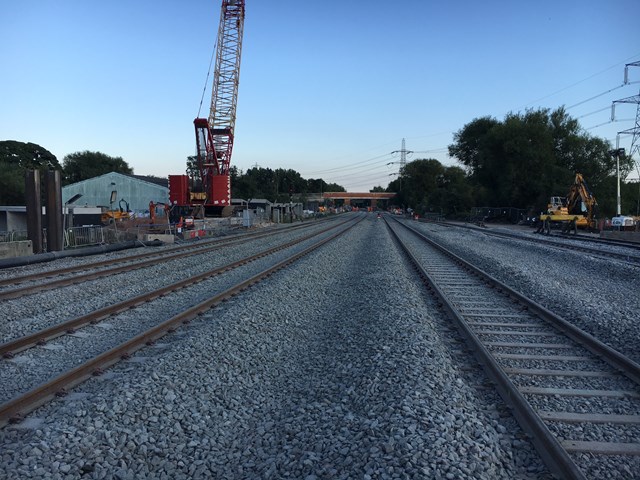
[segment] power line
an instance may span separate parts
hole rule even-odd
[[[568,110],[583,104],[600,97],[625,86],[624,82],[623,84],[596,95],[573,105],[565,108],[567,110]]]
[[[349,166],[332,168],[332,169],[321,170],[310,172],[306,172],[306,175],[315,175],[319,174],[335,172],[345,170],[349,170],[355,168],[359,168],[356,166],[366,164],[374,160],[390,156],[386,152],[385,154],[370,158],[366,160],[352,164]]]
[[[588,131],[608,124],[620,122],[629,121],[633,120],[633,118],[626,118],[624,119],[620,119],[610,120],[594,126],[587,128],[584,129]]]
[[[603,111],[610,110],[611,107],[609,106],[605,106],[607,107],[604,107],[586,114],[584,114],[576,118],[577,119],[581,119],[594,114],[599,113]]]
[[[571,88],[599,75],[619,66],[623,63],[640,55],[640,53],[631,56],[626,59],[589,76],[572,84],[562,88],[552,93],[532,101],[518,108],[517,111],[530,105],[546,99]]]

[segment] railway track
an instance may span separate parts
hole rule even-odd
[[[399,221],[386,219],[391,231],[429,286],[441,300],[443,308],[447,311],[524,429],[531,435],[533,442],[549,468],[562,478],[575,479],[589,478],[592,465],[626,462],[638,471],[640,448],[640,366],[558,316],[483,272],[409,226]]]
[[[480,229],[467,225],[454,224],[438,222],[438,225],[454,228],[464,228],[479,232],[481,232],[486,235],[501,238],[508,238],[546,246],[558,248],[569,251],[576,251],[600,257],[617,260],[630,265],[640,266],[640,245],[629,242],[612,241],[605,239],[596,239],[582,235],[583,236],[575,237],[568,235],[553,235],[549,236],[541,235],[529,235],[493,229]],[[606,247],[619,248],[617,251],[608,250],[578,243],[585,242],[596,244]]]
[[[26,295],[63,287],[127,272],[197,255],[201,255],[216,251],[233,245],[237,245],[254,240],[277,236],[284,233],[312,228],[314,224],[306,224],[299,226],[291,227],[285,230],[278,230],[255,234],[241,236],[222,240],[204,241],[156,251],[148,252],[95,262],[20,275],[10,276],[0,280],[0,300],[15,299]]]
[[[94,375],[100,374],[107,368],[121,360],[129,358],[136,350],[152,344],[167,333],[175,331],[181,324],[187,323],[229,298],[234,296],[337,237],[361,221],[363,217],[348,220],[328,225],[321,230],[220,267],[212,269],[179,282],[173,283],[155,291],[146,293],[64,322],[20,338],[14,339],[0,346],[0,350],[5,358],[12,358],[17,353],[36,346],[47,346],[48,341],[66,334],[75,335],[79,329],[95,324],[115,315],[126,315],[133,309],[147,305],[151,302],[173,294],[212,277],[235,271],[248,264],[280,252],[285,252],[282,259],[273,259],[263,270],[245,272],[229,286],[217,293],[208,295],[189,308],[167,318],[154,321],[143,330],[138,329],[129,339],[77,364],[54,378],[42,383],[28,391],[24,391],[26,384],[20,386],[22,392],[0,406],[0,426],[23,419],[24,415],[56,396],[66,394],[71,388]],[[109,336],[109,329],[105,329],[105,335]],[[284,251],[291,248],[290,252]]]

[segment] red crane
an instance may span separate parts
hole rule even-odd
[[[189,175],[169,175],[170,200],[173,205],[182,207],[183,215],[223,215],[226,206],[230,211],[231,193],[229,172],[234,140],[234,134],[245,9],[245,0],[223,0],[217,40],[216,56],[210,113],[208,118],[196,118],[194,122],[196,137],[196,169],[192,168]]]

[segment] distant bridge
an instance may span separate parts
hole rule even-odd
[[[325,200],[343,200],[345,205],[351,205],[352,203],[368,202],[372,207],[376,207],[378,201],[383,200],[387,201],[395,197],[397,193],[377,192],[321,192],[323,193],[308,194],[308,200],[311,201],[321,202]]]

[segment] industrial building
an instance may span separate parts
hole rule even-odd
[[[150,200],[156,203],[169,203],[169,191],[166,179],[129,175],[112,172],[63,187],[62,192],[62,201],[63,205],[76,195],[82,195],[74,202],[74,206],[86,206],[90,207],[103,206],[115,209],[128,206],[129,210],[137,214],[148,212]]]

